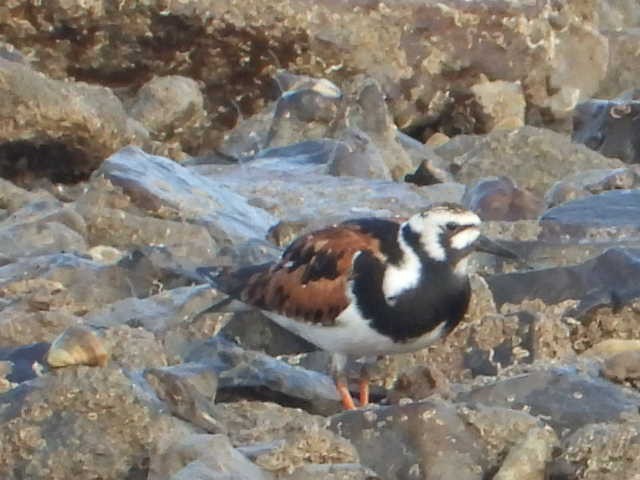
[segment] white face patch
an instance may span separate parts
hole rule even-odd
[[[414,215],[408,222],[411,229],[420,235],[423,244],[426,252],[433,259],[439,261],[446,261],[446,252],[441,240],[441,236],[446,229],[447,223],[453,223],[458,225],[473,226],[480,226],[481,220],[477,215],[470,211],[455,211],[445,208],[435,208],[422,214]],[[462,236],[457,240],[456,245],[462,245],[470,240],[473,233],[464,233],[468,231],[477,231],[476,238],[479,234],[478,230],[470,228],[458,233]],[[452,242],[451,246],[457,249],[461,249],[465,247],[454,246]]]
[[[451,248],[458,250],[462,250],[468,247],[475,242],[478,238],[480,234],[480,230],[474,227],[470,227],[463,230],[456,234],[451,237],[450,244]]]

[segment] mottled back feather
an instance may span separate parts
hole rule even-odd
[[[353,257],[358,251],[367,251],[382,259],[388,257],[381,249],[381,242],[387,243],[397,236],[397,222],[381,220],[374,223],[354,221],[316,231],[300,237],[287,248],[278,262],[244,268],[232,272],[224,271],[212,281],[218,289],[250,305],[297,320],[326,325],[334,324],[336,317],[350,304],[345,292],[351,273]],[[376,230],[384,231],[387,238],[378,238]]]

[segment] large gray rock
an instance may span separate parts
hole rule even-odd
[[[514,131],[497,131],[481,137],[454,138],[442,147],[436,149],[436,153],[451,162],[456,180],[467,184],[488,176],[508,176],[519,186],[530,190],[541,197],[555,181],[569,175],[586,169],[601,168],[618,168],[624,165],[620,160],[606,158],[581,145],[575,145],[565,136],[552,131],[526,126]]]
[[[235,480],[268,480],[272,477],[252,463],[243,455],[231,445],[228,438],[222,435],[190,434],[176,440],[175,438],[165,440],[166,446],[152,457],[149,472],[148,480],[222,480],[231,478]]]
[[[128,110],[130,116],[146,127],[152,139],[168,143],[177,143],[182,151],[195,153],[200,144],[204,129],[207,125],[207,114],[204,108],[204,99],[197,82],[190,78],[175,75],[160,77],[155,77],[140,88],[136,95],[135,101]]]
[[[599,18],[599,26],[601,30],[608,34],[614,33],[617,31],[625,30],[640,26],[640,13],[634,0],[599,0],[596,5]]]
[[[338,409],[339,400],[334,381],[329,377],[320,373],[293,366],[262,353],[245,350],[219,336],[195,345],[185,359],[189,362],[206,362],[218,375],[218,397],[227,401],[245,398],[256,398],[278,402],[287,406],[303,407],[313,412],[332,413]]]
[[[638,442],[640,435],[640,424],[636,419],[628,422],[611,424],[603,423],[586,425],[563,440],[561,454],[550,470],[551,475],[563,476],[571,478],[579,478],[587,480],[613,480],[623,478],[633,478],[640,467],[640,449]]]
[[[640,24],[640,16],[637,12],[636,6],[631,0],[601,0],[600,4],[627,3],[627,7],[624,13],[624,22],[636,22],[635,28],[621,29],[614,29],[604,32],[608,39],[609,45],[609,62],[606,76],[601,83],[596,95],[597,98],[611,99],[616,97],[624,91],[638,87],[638,83],[634,73],[640,65],[636,52],[640,44],[640,33],[637,28]],[[608,12],[615,12],[614,8],[608,8]]]
[[[547,208],[553,207],[565,202],[579,198],[612,190],[625,189],[631,189],[640,184],[640,179],[633,166],[628,168],[587,170],[573,174],[558,181],[545,193],[545,201]]]
[[[493,275],[487,280],[498,306],[507,303],[518,304],[527,299],[539,298],[547,304],[554,304],[570,299],[584,301],[584,306],[573,314],[584,313],[594,306],[605,305],[612,305],[617,307],[638,296],[639,290],[637,286],[640,274],[639,251],[634,249],[610,248],[603,253],[580,264],[575,265]]]
[[[586,425],[604,422],[617,423],[638,416],[638,407],[640,403],[640,394],[631,390],[622,388],[612,383],[570,366],[559,367],[535,370],[508,378],[495,381],[485,386],[481,386],[457,396],[457,401],[477,402],[485,405],[496,406],[518,410],[525,409],[533,415],[538,416],[555,429],[559,436],[563,437]]]
[[[125,256],[119,263],[104,265],[87,258],[71,254],[57,254],[24,258],[0,268],[0,291],[3,298],[0,317],[3,327],[0,331],[0,345],[21,345],[39,341],[49,341],[68,326],[78,323],[78,317],[123,299],[131,297],[146,297],[157,292],[159,285],[168,283],[166,273],[150,264],[144,256],[136,255]],[[190,280],[180,277],[178,284],[182,286]]]
[[[332,418],[332,428],[339,434],[350,440],[358,450],[362,462],[372,468],[381,477],[389,480],[402,479],[417,479],[432,475],[438,478],[481,479],[487,467],[484,452],[477,436],[458,415],[455,406],[442,402],[425,401],[406,405],[343,413]]]
[[[305,143],[266,151],[250,163],[237,166],[204,165],[189,167],[218,183],[222,183],[249,200],[252,204],[260,206],[282,220],[303,222],[311,228],[323,226],[350,218],[372,216],[390,217],[397,216],[406,217],[435,202],[448,201],[459,202],[464,192],[464,185],[452,183],[420,187],[410,184],[370,179],[335,177],[321,173],[331,156],[331,151],[326,142]]]
[[[640,190],[615,190],[566,202],[545,212],[540,219],[541,232],[539,237],[544,240],[550,240],[568,243],[587,240],[591,242],[597,242],[618,241],[637,238],[640,228]]]
[[[185,221],[206,226],[214,238],[222,242],[245,240],[252,238],[264,238],[269,227],[275,223],[275,219],[265,211],[249,204],[246,199],[231,190],[225,185],[202,176],[166,158],[147,154],[140,149],[129,147],[118,152],[104,161],[97,173],[122,189],[131,199],[133,205],[157,217],[168,219]]]
[[[215,312],[199,315],[221,299],[209,286],[210,285],[191,287],[183,287],[164,291],[146,298],[130,297],[96,308],[83,317],[84,322],[89,325],[103,328],[121,325],[143,328],[161,341],[171,359],[178,360],[189,348],[190,343],[195,340],[204,340],[218,333],[229,320],[230,314]]]
[[[540,471],[551,458],[552,448],[557,441],[553,432],[545,429],[543,424],[528,413],[508,409],[479,405],[457,404],[435,399],[413,403],[344,413],[331,417],[331,428],[351,441],[357,449],[362,463],[372,468],[381,478],[390,479],[454,478],[467,479],[480,479],[497,470],[508,452],[503,469],[511,468],[508,456],[536,448],[538,455],[521,455],[520,460],[521,471]],[[538,480],[544,477],[524,477]]]
[[[300,409],[287,408],[268,402],[241,401],[232,403],[216,404],[213,408],[212,416],[224,426],[232,443],[262,468],[280,476],[306,466],[321,465],[337,468],[342,464],[353,464],[359,462],[357,450],[345,439],[328,428],[328,422],[326,418],[310,414]]]
[[[162,368],[149,368],[144,371],[145,378],[154,389],[159,398],[166,403],[172,414],[197,426],[211,433],[219,433],[225,428],[211,417],[212,408],[216,395],[218,384],[216,370],[205,363],[186,363]]]
[[[503,176],[482,179],[469,188],[462,199],[462,204],[479,215],[483,221],[513,221],[527,219],[536,219],[543,209],[541,198],[524,189],[519,188],[510,178]]]

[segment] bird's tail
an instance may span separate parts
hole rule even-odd
[[[214,288],[219,289],[219,284],[220,276],[227,270],[225,267],[215,266],[211,266],[209,267],[200,267],[196,269],[196,274],[203,280],[210,284]],[[194,320],[198,318],[202,315],[211,312],[218,311],[230,304],[233,300],[233,296],[227,296],[219,301],[196,313],[193,317]]]

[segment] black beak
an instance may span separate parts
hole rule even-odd
[[[473,245],[474,249],[477,251],[488,253],[493,255],[518,261],[522,262],[522,259],[514,252],[503,246],[483,235],[480,235]]]

